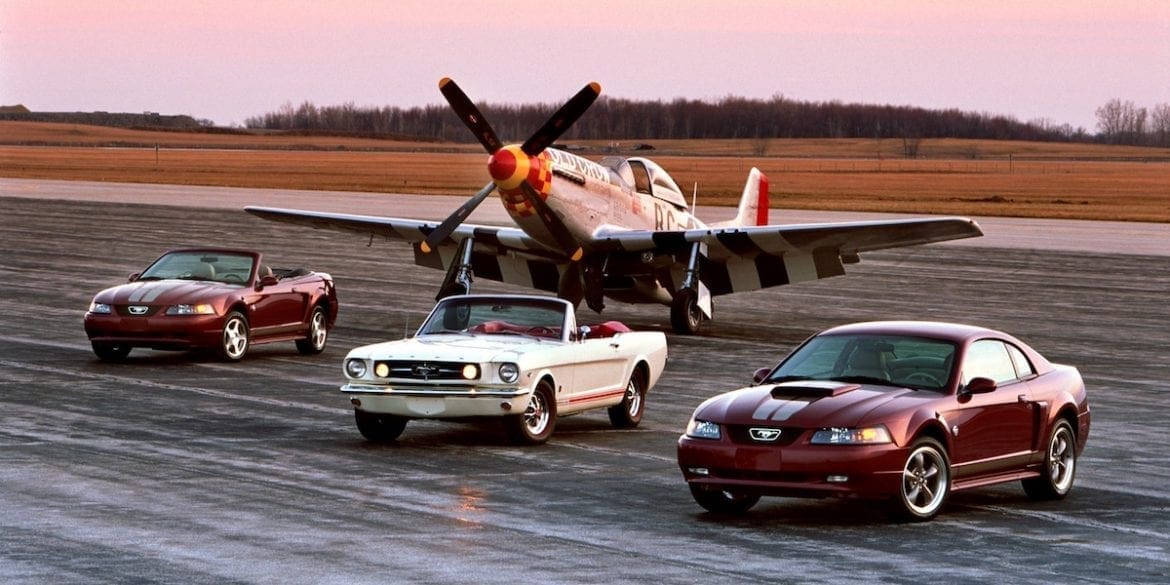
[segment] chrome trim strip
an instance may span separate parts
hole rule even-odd
[[[431,388],[407,387],[409,388],[353,383],[344,385],[340,389],[341,393],[350,394],[377,395],[403,397],[448,397],[471,398],[513,398],[527,394],[528,390],[521,388],[513,388],[487,389],[471,387],[456,388],[436,386]]]

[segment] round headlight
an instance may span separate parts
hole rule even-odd
[[[379,362],[375,364],[374,371],[375,376],[383,378],[389,377],[391,371],[390,367],[387,363],[383,362]]]
[[[352,378],[361,378],[366,374],[367,368],[366,363],[360,359],[348,359],[345,363],[344,368],[346,375]]]
[[[498,373],[501,380],[506,383],[513,383],[517,381],[519,377],[519,368],[517,364],[513,363],[504,363],[499,366]]]
[[[463,367],[462,372],[463,379],[472,380],[479,378],[479,367],[475,364],[468,364]]]

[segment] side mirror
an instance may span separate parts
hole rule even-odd
[[[772,368],[758,368],[753,374],[752,380],[754,385],[760,384],[768,375],[771,372]]]
[[[257,285],[257,290],[263,289],[263,288],[275,285],[278,283],[278,279],[274,276],[269,275],[261,278]]]
[[[128,282],[132,282],[136,281],[139,277],[140,273],[136,272],[131,274],[128,277]]]
[[[578,328],[577,337],[577,341],[582,341],[588,338],[588,337],[591,332],[591,328],[587,325],[583,325]]]
[[[976,377],[969,381],[967,385],[963,389],[962,393],[969,394],[978,394],[989,393],[997,389],[997,383],[991,379],[984,377]]]

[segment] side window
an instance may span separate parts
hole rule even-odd
[[[639,161],[628,161],[634,176],[635,190],[640,193],[650,194],[651,190],[649,174],[645,166]]]
[[[963,366],[962,384],[966,384],[972,379],[978,377],[990,378],[998,384],[1017,380],[1016,370],[1005,344],[997,340],[981,340],[975,342],[969,347]]]
[[[1010,344],[1005,344],[1011,359],[1015,367],[1018,378],[1029,378],[1035,374],[1034,366],[1032,366],[1023,352],[1015,346]]]

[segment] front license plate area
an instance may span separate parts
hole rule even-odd
[[[745,448],[738,448],[736,452],[735,461],[735,468],[741,470],[779,471],[782,457],[779,449]]]
[[[413,397],[408,399],[407,404],[410,411],[416,414],[427,416],[432,416],[440,414],[446,410],[445,406],[445,402],[443,398],[429,397]]]

